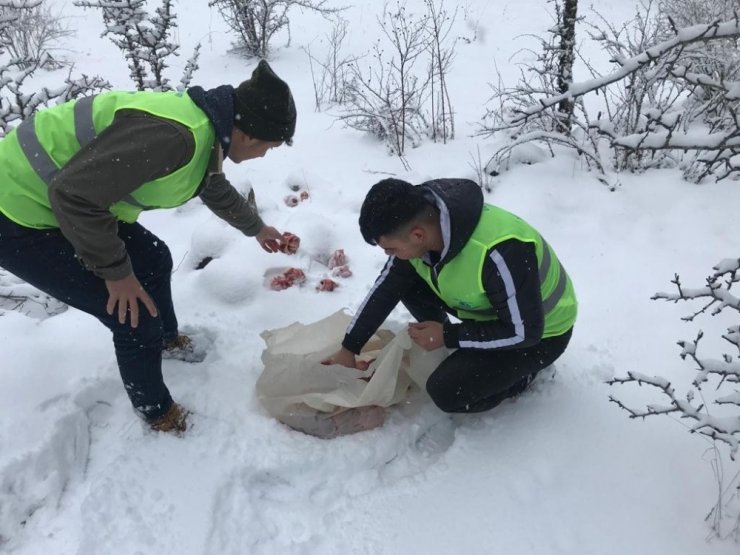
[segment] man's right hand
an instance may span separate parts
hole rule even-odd
[[[133,328],[138,327],[139,315],[139,301],[144,305],[152,317],[157,317],[157,309],[153,300],[150,296],[144,289],[133,273],[128,276],[119,280],[104,280],[109,293],[109,297],[106,309],[108,314],[112,315],[117,304],[118,308],[118,322],[123,325],[126,321],[126,313],[130,311],[130,323]]]
[[[283,241],[283,236],[275,227],[264,225],[255,237],[255,238],[263,249],[264,250],[269,253],[280,252],[280,246]]]
[[[335,364],[351,368],[357,368],[355,354],[345,348],[341,348],[341,349],[333,354],[329,357],[322,361],[322,364],[327,365],[331,365]]]

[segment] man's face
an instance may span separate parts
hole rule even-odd
[[[424,243],[424,232],[419,228],[412,228],[409,232],[398,235],[382,236],[377,240],[377,245],[384,250],[387,255],[396,257],[403,260],[408,260],[414,258],[421,258],[428,250]]]
[[[278,147],[282,145],[283,141],[267,141],[253,138],[236,129],[232,135],[232,141],[229,150],[228,158],[237,164],[244,161],[263,157],[270,149]]]

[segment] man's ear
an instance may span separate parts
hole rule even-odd
[[[253,143],[255,140],[249,135],[245,133],[239,129],[235,126],[233,128],[232,139],[233,141],[246,145]]]
[[[426,237],[426,231],[423,227],[419,226],[413,226],[409,232],[409,239],[414,242],[418,244],[423,243]]]

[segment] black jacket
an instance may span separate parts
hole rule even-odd
[[[544,327],[544,320],[537,258],[534,245],[514,239],[509,239],[495,245],[489,252],[482,269],[481,279],[498,319],[487,321],[464,320],[456,323],[450,321],[444,322],[444,339],[446,347],[459,348],[463,341],[466,348],[490,349],[506,349],[532,346],[541,340]],[[442,253],[431,253],[438,261],[433,263],[429,253],[422,259],[437,272],[463,249],[479,221],[483,205],[483,197],[480,187],[472,181],[460,179],[438,179],[421,184],[426,196],[440,210],[440,221],[445,248]],[[409,289],[424,282],[408,261],[390,257],[347,330],[342,345],[356,354],[384,321]],[[448,312],[455,312],[445,307]]]

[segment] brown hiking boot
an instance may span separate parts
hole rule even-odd
[[[153,420],[148,422],[149,426],[155,431],[170,433],[180,435],[186,431],[187,427],[187,417],[192,413],[178,404],[173,402],[173,403],[165,414]]]
[[[178,334],[176,337],[165,344],[162,351],[162,359],[174,359],[192,363],[197,363],[203,361],[206,355],[205,349],[197,346],[188,335]]]

